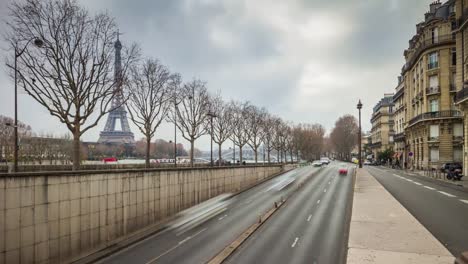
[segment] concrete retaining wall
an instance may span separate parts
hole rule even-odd
[[[67,262],[106,247],[124,239],[134,232],[156,224],[182,210],[222,193],[244,190],[252,185],[281,171],[281,166],[238,167],[182,169],[76,172],[27,173],[14,175],[8,174],[0,174],[0,263],[50,263]]]

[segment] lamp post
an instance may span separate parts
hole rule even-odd
[[[359,168],[362,168],[362,157],[361,142],[362,138],[361,137],[361,110],[363,105],[362,104],[360,99],[357,105],[357,107],[359,114],[359,123],[358,140],[358,147],[359,155],[358,153]]]
[[[14,147],[14,169],[13,167],[14,172],[18,172],[18,152],[19,148],[18,139],[18,103],[17,80],[17,62],[18,58],[22,55],[31,41],[34,41],[34,45],[37,47],[42,47],[43,45],[43,40],[39,38],[35,37],[29,40],[24,47],[20,50],[16,47],[15,47],[14,70],[14,126],[13,124],[14,130],[14,138],[15,142]]]
[[[210,117],[211,133],[211,137],[210,154],[210,162],[212,168],[214,164],[213,163],[213,118],[215,118],[218,116],[215,113],[210,110],[209,112],[208,110],[207,116]]]

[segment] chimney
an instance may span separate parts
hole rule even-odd
[[[433,14],[434,14],[437,9],[442,5],[440,1],[441,0],[437,0],[430,4],[430,10],[429,12]]]

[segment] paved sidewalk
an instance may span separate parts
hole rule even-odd
[[[358,169],[356,180],[348,246],[347,264],[384,263],[414,264],[419,263],[438,264],[454,262],[454,258],[446,248],[399,203],[379,182],[364,169]]]

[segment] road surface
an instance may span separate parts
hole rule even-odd
[[[237,254],[228,261],[232,263],[312,263],[311,259],[318,260],[322,263],[340,263],[344,258],[347,242],[346,227],[349,221],[346,211],[351,193],[351,186],[352,180],[351,173],[347,176],[339,176],[337,172],[340,165],[336,163],[323,168],[303,167],[263,183],[235,197],[233,203],[228,206],[227,210],[208,221],[188,231],[166,230],[156,234],[98,262],[100,263],[205,263],[233,241],[252,224],[258,221],[258,217],[273,207],[274,202],[293,194],[283,207],[264,224],[246,243],[253,246],[251,251],[247,245],[240,248],[241,255]],[[298,190],[297,183],[307,179],[306,184]],[[288,185],[292,177],[295,181]],[[293,247],[290,245],[298,238]]]
[[[459,256],[461,252],[468,250],[468,191],[461,187],[455,186],[422,176],[420,176],[400,170],[394,170],[381,167],[368,167],[369,172],[425,227],[455,256]]]
[[[339,165],[334,164],[326,168],[309,182],[303,189],[286,202],[285,207],[280,210],[236,251],[227,262],[230,263],[341,263],[345,263],[346,256],[349,216],[350,211],[346,209],[351,205],[350,199],[352,195],[352,181],[351,171],[347,176],[337,174]]]

